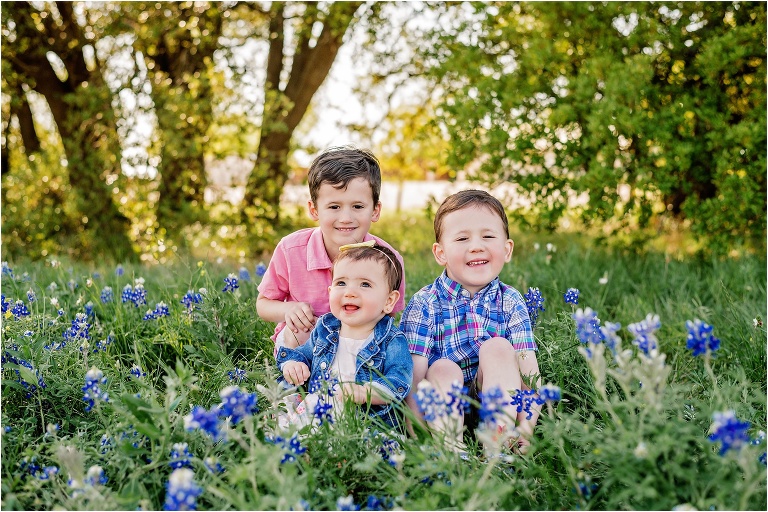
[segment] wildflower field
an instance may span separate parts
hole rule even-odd
[[[286,392],[277,385],[270,335],[273,327],[255,315],[256,287],[265,262],[178,261],[153,267],[108,262],[82,263],[54,257],[44,261],[7,261],[2,266],[2,509],[7,510],[187,510],[343,510],[438,509],[766,510],[766,258],[747,255],[725,261],[679,260],[655,253],[631,255],[595,248],[578,235],[520,236],[515,237],[515,256],[500,277],[525,295],[535,326],[543,388],[532,394],[520,393],[514,398],[520,410],[539,402],[543,410],[528,454],[506,454],[483,428],[468,438],[471,453],[466,461],[421,431],[417,440],[379,429],[362,415],[343,415],[333,422],[320,410],[316,422],[297,433],[278,429],[275,411]],[[373,227],[405,255],[408,296],[433,280],[439,270],[430,253],[429,221],[399,219]],[[461,396],[452,404],[431,402],[428,388],[419,391],[424,411],[438,416],[465,402]],[[498,408],[489,389],[480,414],[490,419]]]

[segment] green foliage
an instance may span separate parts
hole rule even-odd
[[[659,227],[670,219],[689,225],[706,250],[722,255],[743,244],[764,251],[766,230],[765,127],[766,6],[762,3],[689,2],[675,3],[507,3],[475,4],[468,14],[466,4],[456,5],[427,44],[420,45],[432,78],[445,92],[437,111],[455,149],[448,154],[450,163],[461,167],[477,159],[482,163],[476,177],[488,183],[514,182],[522,193],[535,195],[531,204],[512,213],[535,228],[555,229],[568,208],[575,206],[582,222],[604,224],[611,232],[627,233],[648,225]],[[575,200],[582,193],[587,203]]]
[[[583,235],[514,234],[516,253],[501,278],[524,293],[528,286],[539,287],[546,300],[535,331],[542,380],[560,386],[564,401],[543,410],[529,454],[506,460],[488,458],[470,438],[471,457],[465,462],[422,433],[418,439],[401,439],[372,425],[365,415],[347,415],[310,433],[302,430],[301,445],[308,451],[283,464],[284,450],[266,440],[275,433],[276,403],[284,392],[276,385],[270,325],[255,315],[256,280],[241,280],[235,292],[223,292],[223,277],[239,269],[226,264],[184,262],[153,266],[125,265],[120,277],[108,263],[95,266],[63,259],[34,262],[19,260],[5,269],[1,282],[5,301],[23,300],[31,314],[19,319],[6,312],[3,323],[2,427],[2,508],[91,510],[162,509],[174,443],[187,443],[195,481],[204,489],[197,503],[199,510],[338,509],[337,499],[350,496],[362,509],[371,495],[383,501],[386,509],[550,510],[554,509],[643,510],[667,509],[686,504],[699,509],[766,509],[766,469],[757,459],[766,449],[765,440],[719,456],[719,444],[708,441],[712,413],[733,409],[739,419],[751,422],[750,437],[766,427],[765,327],[761,324],[766,306],[766,267],[764,259],[752,257],[722,261],[673,261],[656,254],[626,255],[591,246]],[[625,331],[619,331],[630,354],[618,362],[608,350],[588,360],[580,354],[570,306],[561,296],[571,286],[580,289],[579,307],[593,307],[603,320],[630,324],[655,311],[661,318],[660,353],[666,357],[662,366],[648,364],[632,345]],[[429,218],[391,216],[374,225],[374,232],[390,241],[405,256],[409,298],[420,286],[431,282],[440,270],[430,253],[431,225]],[[215,442],[199,429],[185,430],[184,419],[193,406],[215,408],[234,368],[246,370],[240,388],[258,394],[259,411],[230,427],[226,441]],[[723,345],[713,358],[693,358],[686,346],[685,321],[697,317],[713,325]],[[94,366],[104,372],[109,399],[86,413],[83,395],[84,374]],[[90,301],[90,340],[72,340],[59,349],[43,348],[64,341],[63,332]],[[95,464],[102,467],[109,481],[74,494],[67,479],[80,479]],[[148,302],[137,307],[120,299],[123,288],[143,280]],[[60,468],[46,481],[30,474],[29,463]],[[161,300],[169,306],[170,315],[146,321],[143,317]],[[202,295],[191,312],[180,302],[189,289]],[[208,472],[204,460],[214,456],[226,470],[219,474]],[[29,395],[19,380],[36,383],[39,374],[46,386]],[[398,441],[394,459],[382,453],[385,439]],[[104,303],[99,299],[105,286],[111,286],[115,300]],[[148,374],[138,378],[129,373],[136,364]],[[12,360],[29,361],[32,370]],[[246,263],[252,277],[255,262]]]

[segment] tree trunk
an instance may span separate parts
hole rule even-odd
[[[247,183],[243,210],[244,222],[253,229],[259,220],[274,226],[279,220],[280,195],[289,173],[287,161],[292,135],[306,112],[312,98],[328,74],[342,44],[344,35],[362,2],[337,2],[330,5],[328,13],[321,19],[316,3],[307,3],[303,16],[302,27],[296,37],[296,44],[289,80],[282,87],[280,80],[285,54],[284,42],[285,28],[284,3],[276,2],[271,6],[270,41],[265,89],[265,104],[256,163]],[[312,27],[318,22],[322,23],[322,31],[312,47]]]
[[[10,60],[14,69],[31,88],[46,98],[64,145],[69,177],[79,210],[82,214],[82,254],[94,257],[100,254],[108,254],[120,260],[137,258],[127,233],[131,223],[117,208],[106,180],[115,178],[120,173],[119,150],[115,151],[118,140],[114,115],[111,104],[112,95],[100,74],[98,66],[91,72],[86,65],[82,50],[87,41],[76,21],[72,4],[65,2],[55,3],[61,17],[58,24],[51,15],[40,17],[39,11],[26,2],[13,2],[4,4],[4,14],[15,21],[16,40],[14,47],[15,53]],[[60,58],[66,69],[66,77],[59,78],[45,55],[51,51]],[[36,18],[41,22],[37,25],[32,21]]]

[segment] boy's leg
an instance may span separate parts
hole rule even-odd
[[[440,359],[431,365],[427,371],[426,378],[441,395],[444,401],[448,400],[447,394],[451,390],[454,383],[463,384],[463,374],[461,369],[455,362],[445,359]],[[445,415],[441,416],[429,424],[431,429],[436,432],[445,436],[446,441],[451,449],[458,451],[467,451],[463,441],[463,411],[459,410],[449,415]]]
[[[522,381],[516,352],[510,342],[504,338],[497,337],[485,341],[480,348],[479,355],[479,366],[477,379],[480,390],[486,391],[498,386],[502,391],[507,402],[511,401],[510,391],[522,389]],[[499,419],[502,424],[514,420],[517,416],[516,406],[508,405],[504,409],[506,418]]]

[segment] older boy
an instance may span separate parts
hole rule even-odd
[[[511,260],[514,242],[509,238],[508,221],[503,207],[499,201],[486,192],[478,190],[465,190],[450,196],[439,207],[434,220],[436,242],[432,247],[435,260],[446,269],[432,284],[423,288],[414,295],[403,313],[400,326],[408,341],[414,364],[414,380],[407,402],[417,417],[421,417],[415,398],[418,384],[425,378],[447,401],[453,382],[462,383],[473,391],[500,388],[507,403],[511,400],[510,391],[528,388],[522,377],[538,378],[539,370],[535,353],[537,349],[524,300],[518,291],[500,282],[498,275],[505,264]],[[449,446],[461,452],[464,448],[462,437],[463,411],[451,416],[439,417],[429,424],[431,429],[445,435]],[[525,452],[538,417],[538,410],[528,419],[511,405],[504,408],[505,417],[516,419],[516,428],[520,435],[515,441],[516,446]],[[502,421],[495,427],[501,432],[514,432]]]
[[[381,208],[379,199],[381,184],[381,171],[377,160],[369,151],[348,147],[329,148],[317,157],[310,166],[308,178],[310,195],[308,205],[310,217],[319,223],[319,227],[302,229],[285,237],[278,243],[266,272],[258,288],[257,312],[262,319],[277,323],[273,337],[277,347],[296,348],[306,342],[319,316],[330,312],[328,290],[332,280],[332,263],[342,245],[372,240],[393,250],[401,266],[404,260],[388,243],[368,233],[372,223],[378,221]],[[399,288],[400,296],[392,312],[401,312],[404,306],[405,280],[404,275]]]

